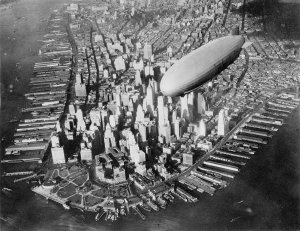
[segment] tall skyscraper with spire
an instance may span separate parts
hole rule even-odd
[[[224,136],[229,130],[229,126],[228,119],[226,115],[227,114],[224,109],[221,109],[218,116],[218,135],[220,136]]]
[[[186,94],[182,97],[180,97],[181,103],[181,117],[185,117],[185,118],[189,116],[188,103],[188,95]]]
[[[204,97],[201,93],[198,93],[197,105],[198,113],[199,114],[203,115],[207,109],[206,105],[206,101]]]

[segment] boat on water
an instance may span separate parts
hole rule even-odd
[[[147,204],[147,205],[153,209],[153,210],[158,211],[159,211],[159,207],[149,199],[148,198],[146,202]]]
[[[5,192],[12,192],[13,190],[9,188],[4,187],[3,189],[2,187],[2,191]]]
[[[104,211],[100,211],[102,212],[98,212],[95,217],[95,221],[97,221],[101,219],[102,217],[106,212]]]
[[[174,201],[168,194],[164,194],[163,196],[162,194],[163,199],[169,202],[173,203]]]
[[[161,207],[163,209],[165,209],[167,204],[167,203],[162,197],[158,197],[157,196],[156,201],[160,208]]]
[[[5,188],[1,188],[3,189],[1,190],[4,195],[10,198],[12,198],[16,197],[16,196],[13,191],[12,189],[4,187]]]
[[[120,208],[120,214],[124,216],[126,216],[127,215],[126,210],[124,205],[123,204]]]
[[[164,194],[169,197],[173,200],[176,198],[170,193],[166,193],[168,194]]]
[[[107,221],[110,216],[110,212],[111,214],[110,210],[106,212],[105,221]]]
[[[144,204],[140,205],[141,208],[146,211],[149,212],[151,211],[151,209],[147,204]]]
[[[172,191],[172,194],[178,197],[178,198],[184,200],[182,201],[188,202],[188,199],[184,196],[174,191]]]
[[[63,205],[64,209],[69,210],[70,208],[70,206],[65,203]]]

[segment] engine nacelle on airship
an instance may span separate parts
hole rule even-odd
[[[160,84],[160,90],[164,95],[173,97],[185,94],[197,88],[214,77],[216,75],[229,66],[239,55],[245,40],[243,36],[239,35],[234,36],[230,35],[216,39],[193,51],[179,60],[169,68],[162,78]]]

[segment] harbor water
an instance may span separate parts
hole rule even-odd
[[[167,209],[149,213],[142,210],[147,220],[143,220],[132,212],[113,223],[105,222],[103,218],[99,221],[94,220],[95,214],[84,213],[78,210],[66,210],[60,205],[32,193],[26,184],[19,186],[16,196],[6,196],[1,193],[1,230],[30,230],[34,231],[55,230],[134,230],[185,230],[266,230],[299,229],[299,209],[298,202],[300,198],[298,191],[299,173],[300,133],[300,110],[299,108],[287,118],[286,122],[272,138],[268,143],[260,148],[227,188],[220,190],[212,197],[207,194],[195,194],[200,200],[195,203],[186,203],[176,199],[174,203],[168,205]],[[23,96],[26,90],[24,87],[28,82],[32,72],[34,62],[38,60],[37,56],[40,45],[38,41],[45,33],[44,29],[52,10],[59,8],[68,0],[20,0],[13,3],[11,7],[0,12],[1,50],[1,87],[3,92],[1,114],[2,122],[1,129],[3,133],[10,131],[10,127],[4,122],[14,118],[18,113],[17,109],[25,104]],[[9,93],[10,85],[13,85],[13,91]],[[6,184],[3,178],[0,183]],[[20,62],[20,68],[15,66]]]

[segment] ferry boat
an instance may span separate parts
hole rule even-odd
[[[64,208],[64,209],[69,210],[70,208],[70,206],[65,203],[63,204],[62,204]]]
[[[151,209],[148,205],[144,204],[143,204],[139,206],[141,207],[141,208],[148,212],[152,211],[151,210]]]
[[[166,200],[172,203],[175,201],[167,194],[164,194],[162,197]]]
[[[105,213],[105,211],[103,210],[99,212],[98,212],[95,217],[95,221],[97,221],[101,219],[101,218]]]
[[[111,211],[109,210],[106,212],[105,221],[107,221],[110,215]]]
[[[173,200],[176,198],[170,193],[166,193],[168,194],[164,194],[169,197]]]
[[[157,197],[156,200],[159,206],[163,209],[165,209],[167,204],[167,202],[163,199],[161,197]]]
[[[153,203],[150,199],[147,199],[146,203],[148,203],[146,204],[154,210],[157,211],[159,211],[159,209],[157,205]]]
[[[126,216],[127,215],[126,210],[124,205],[122,205],[120,209],[120,214],[124,216]]]

